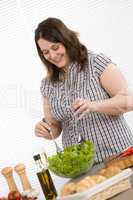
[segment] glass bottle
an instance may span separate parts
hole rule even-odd
[[[46,199],[47,200],[55,200],[57,196],[57,192],[53,182],[52,178],[48,169],[48,163],[47,158],[45,153],[41,154],[38,154],[33,156],[34,159],[37,167],[37,176],[39,181],[45,197]]]

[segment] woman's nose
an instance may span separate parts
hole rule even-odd
[[[50,59],[54,60],[56,56],[56,53],[52,51],[49,53],[49,59]]]

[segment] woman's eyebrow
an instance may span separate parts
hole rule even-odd
[[[51,47],[59,45],[58,43],[51,45]]]
[[[43,51],[47,51],[51,48],[59,44],[52,44],[49,49],[42,49],[42,53]]]

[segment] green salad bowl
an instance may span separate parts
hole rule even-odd
[[[72,178],[77,177],[89,171],[92,167],[94,162],[95,156],[95,149],[94,145],[90,140],[86,140],[80,144],[75,144],[64,149],[64,151],[60,153],[57,153],[57,154],[50,157],[48,157],[49,165],[49,169],[56,175],[61,177]]]

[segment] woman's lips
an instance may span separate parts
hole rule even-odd
[[[62,60],[63,54],[62,54],[59,60],[55,61],[57,60],[52,61],[57,65],[61,62],[62,62]]]

